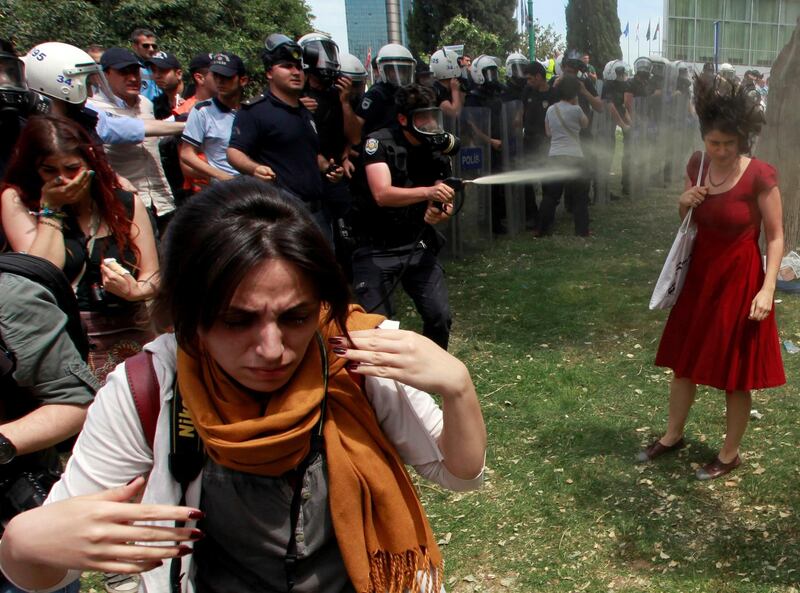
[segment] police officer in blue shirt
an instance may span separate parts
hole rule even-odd
[[[229,163],[241,173],[251,175],[274,183],[303,201],[332,242],[331,226],[322,212],[323,176],[335,183],[341,179],[344,169],[320,155],[320,142],[312,115],[299,101],[306,83],[301,61],[302,51],[298,44],[283,34],[272,34],[265,40],[265,50],[262,55],[269,86],[262,95],[243,103],[235,118],[227,155]]]

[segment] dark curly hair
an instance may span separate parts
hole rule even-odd
[[[764,123],[764,114],[759,99],[753,96],[749,89],[743,85],[730,82],[718,76],[714,78],[699,76],[694,77],[694,105],[699,121],[702,138],[714,130],[727,134],[736,135],[739,139],[739,153],[749,153],[755,136],[759,134]]]
[[[436,97],[435,93],[431,88],[415,83],[397,89],[395,96],[395,103],[397,108],[397,112],[404,115],[408,115],[412,110],[432,107],[436,107]]]

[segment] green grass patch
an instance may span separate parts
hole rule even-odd
[[[455,494],[422,485],[423,499],[447,559],[447,581],[449,591],[779,592],[796,591],[800,580],[797,485],[800,474],[798,403],[791,390],[799,359],[784,353],[789,386],[755,393],[754,406],[764,417],[751,423],[743,444],[743,466],[724,480],[701,484],[693,478],[694,468],[714,457],[724,435],[724,393],[701,387],[686,431],[690,445],[673,458],[646,465],[634,464],[635,452],[664,430],[670,371],[652,365],[667,313],[647,310],[650,294],[678,225],[675,188],[591,209],[593,238],[572,237],[572,217],[561,211],[555,237],[534,240],[529,234],[499,240],[490,252],[446,264],[454,318],[452,351],[469,365],[480,395],[490,437],[486,488],[475,493]],[[797,339],[800,329],[797,297],[778,293],[778,321],[782,339]],[[418,328],[416,314],[404,305],[406,325]]]

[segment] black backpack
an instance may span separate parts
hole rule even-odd
[[[78,304],[73,289],[61,270],[44,258],[27,254],[17,253],[0,253],[0,273],[6,272],[24,277],[45,287],[52,293],[58,306],[67,316],[66,330],[84,361],[88,359],[89,343],[85,329],[81,322]],[[5,377],[13,372],[15,365],[13,353],[9,352],[0,336],[0,377]]]

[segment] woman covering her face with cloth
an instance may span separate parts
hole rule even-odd
[[[175,329],[149,344],[163,402],[152,448],[148,447],[122,365],[114,371],[96,399],[62,480],[54,488],[47,505],[10,522],[0,549],[0,565],[11,581],[30,589],[56,588],[79,575],[71,570],[141,572],[145,591],[358,591],[440,591],[443,582],[441,554],[405,465],[442,486],[457,490],[477,488],[482,480],[486,433],[477,397],[467,367],[432,342],[412,332],[378,328],[384,319],[351,306],[348,286],[327,243],[305,210],[268,185],[247,177],[209,186],[178,212],[167,235],[161,286],[154,311],[159,322]],[[207,454],[201,474],[186,489],[186,506],[180,506],[181,492],[168,467],[170,402],[180,396]],[[442,396],[441,410],[426,391]],[[141,493],[141,504],[128,502]]]

